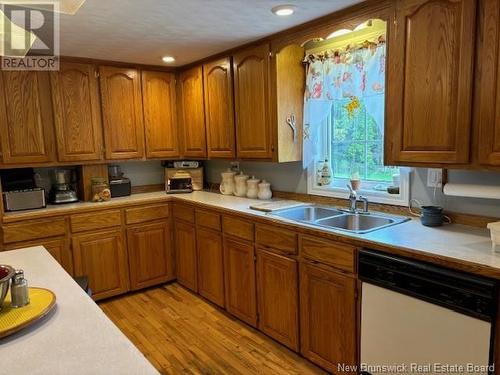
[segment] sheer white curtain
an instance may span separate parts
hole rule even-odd
[[[348,110],[355,111],[363,104],[368,114],[373,117],[383,134],[384,118],[385,63],[386,47],[382,36],[374,43],[368,43],[358,48],[345,51],[334,51],[316,55],[308,55],[307,60],[307,70],[304,112],[303,167],[308,168],[316,161],[323,159],[325,155],[320,155],[321,138],[324,133],[322,127],[326,125],[326,120],[331,111],[334,100],[349,98],[350,102]]]

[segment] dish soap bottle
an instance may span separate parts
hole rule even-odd
[[[331,181],[331,177],[332,173],[330,165],[327,158],[325,158],[325,159],[322,170],[321,171],[321,185],[329,185]]]

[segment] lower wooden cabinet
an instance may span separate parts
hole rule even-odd
[[[127,239],[129,259],[130,283],[131,290],[135,290],[154,285],[171,280],[175,278],[174,269],[174,261],[171,237],[171,233],[168,222],[161,223],[144,224],[131,227],[127,229]]]
[[[223,244],[222,241],[222,235],[218,232],[211,230],[198,227],[196,231],[196,238],[198,258],[198,290],[199,294],[216,304],[222,307],[225,305],[224,284]]]
[[[176,274],[178,283],[195,292],[198,290],[197,271],[196,231],[194,225],[186,222],[176,221],[174,226],[175,230],[176,262]]]
[[[255,327],[257,326],[256,280],[255,279],[255,257],[253,244],[226,237],[224,240],[224,261],[225,277],[226,307],[227,311],[239,318],[243,321]]]
[[[299,350],[299,326],[298,303],[298,274],[297,261],[262,249],[257,249],[257,287],[259,319],[258,323],[259,329],[291,349],[297,351]]]
[[[348,276],[316,266],[305,263],[300,263],[300,311],[301,333],[301,353],[311,361],[334,373],[338,373],[337,364],[356,365],[357,330],[356,317],[356,279]]]
[[[92,291],[94,300],[110,297],[126,292],[129,288],[129,278],[127,262],[127,253],[123,233],[121,229],[75,235],[72,238],[74,265],[74,270],[75,276],[88,276],[89,280],[89,285]]]
[[[44,239],[17,243],[5,245],[4,250],[12,250],[35,246],[44,246],[47,250],[64,269],[71,275],[73,275],[73,261],[69,244],[69,240],[65,238],[58,238],[56,239]]]

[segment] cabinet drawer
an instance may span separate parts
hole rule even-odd
[[[121,225],[121,214],[120,210],[104,210],[104,211],[81,214],[73,215],[71,217],[71,231],[76,233],[86,231],[95,230],[117,226]]]
[[[250,241],[254,241],[254,224],[248,221],[231,216],[223,216],[222,223],[224,233],[233,236],[238,237]]]
[[[7,225],[3,225],[3,243],[10,243],[33,240],[35,239],[52,237],[57,236],[63,236],[66,231],[65,218],[58,218],[49,220],[25,222],[21,223]]]
[[[291,231],[276,227],[259,225],[256,225],[255,232],[255,239],[256,243],[262,247],[272,249],[287,254],[297,254],[297,234]]]
[[[152,206],[138,207],[126,209],[125,213],[126,217],[126,224],[133,224],[145,222],[160,219],[167,218],[169,215],[169,208],[167,204],[163,205],[158,205]]]
[[[203,210],[199,210],[197,209],[195,213],[196,225],[212,229],[219,231],[221,230],[221,219],[219,214],[212,212]]]
[[[300,254],[302,258],[307,259],[335,267],[342,270],[350,272],[355,272],[355,261],[356,247],[336,242],[326,240],[322,240],[310,237],[302,236],[300,238]]]
[[[192,223],[194,223],[195,219],[194,208],[184,205],[174,204],[173,213],[174,218],[183,220]]]

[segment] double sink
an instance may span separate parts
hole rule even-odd
[[[316,205],[301,206],[273,211],[269,215],[322,227],[330,228],[358,234],[366,233],[402,223],[409,220],[408,218],[383,214],[373,213],[366,213],[358,212],[354,213],[334,208]]]

